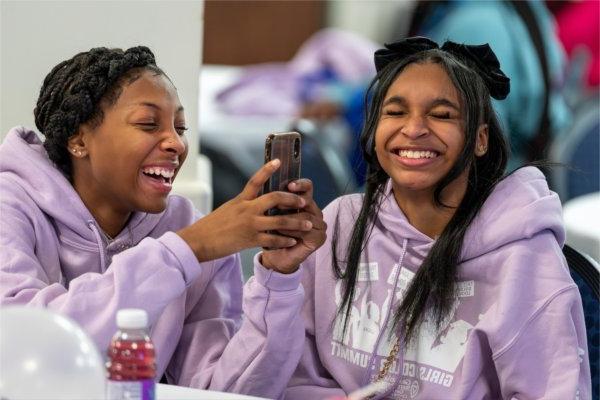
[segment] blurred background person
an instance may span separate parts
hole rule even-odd
[[[575,57],[579,56],[583,58],[580,65],[576,66],[581,68],[581,89],[587,94],[595,90],[596,94],[600,83],[600,2],[596,0],[572,0],[564,1],[552,0],[545,3],[556,18],[558,36],[568,54],[569,62],[578,61]]]

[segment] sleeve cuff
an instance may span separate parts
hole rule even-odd
[[[302,265],[294,272],[290,274],[283,274],[266,268],[260,264],[259,259],[261,252],[260,252],[254,256],[254,276],[258,283],[271,290],[278,291],[291,291],[297,289],[300,285],[302,274]]]
[[[194,253],[188,245],[180,236],[173,232],[167,232],[157,239],[157,240],[169,250],[180,263],[180,270],[182,271],[184,279],[187,285],[191,284],[200,274],[202,270],[199,265],[199,263]]]

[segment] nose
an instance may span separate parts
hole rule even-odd
[[[404,126],[401,126],[400,133],[409,138],[414,139],[419,138],[428,134],[429,132],[426,122],[425,117],[418,115],[409,115],[405,122]]]
[[[185,153],[187,146],[187,142],[184,136],[178,134],[174,127],[166,133],[166,136],[162,142],[161,145],[162,150],[173,153],[179,155]]]

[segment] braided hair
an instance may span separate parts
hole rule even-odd
[[[103,120],[103,108],[113,105],[118,99],[122,91],[123,84],[132,82],[139,78],[143,70],[150,70],[158,74],[166,75],[156,65],[154,55],[151,50],[144,46],[138,46],[124,50],[101,47],[82,52],[54,67],[44,80],[34,112],[36,126],[45,137],[44,146],[51,161],[70,179],[72,174],[72,164],[67,148],[68,139],[76,133],[79,126],[84,123],[89,123],[96,128]]]

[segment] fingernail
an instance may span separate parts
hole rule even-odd
[[[295,239],[291,239],[287,242],[289,243],[289,247],[293,246],[297,244],[297,241]]]
[[[306,229],[312,229],[313,225],[310,221],[305,221],[305,223],[304,224]]]
[[[291,182],[293,183],[290,183],[290,187],[294,189],[297,188],[297,184],[295,182]]]
[[[306,204],[306,200],[305,202],[304,198],[300,198],[300,207],[304,207]]]
[[[279,159],[275,159],[271,161],[271,165],[274,167],[278,167],[280,165],[280,161]]]

